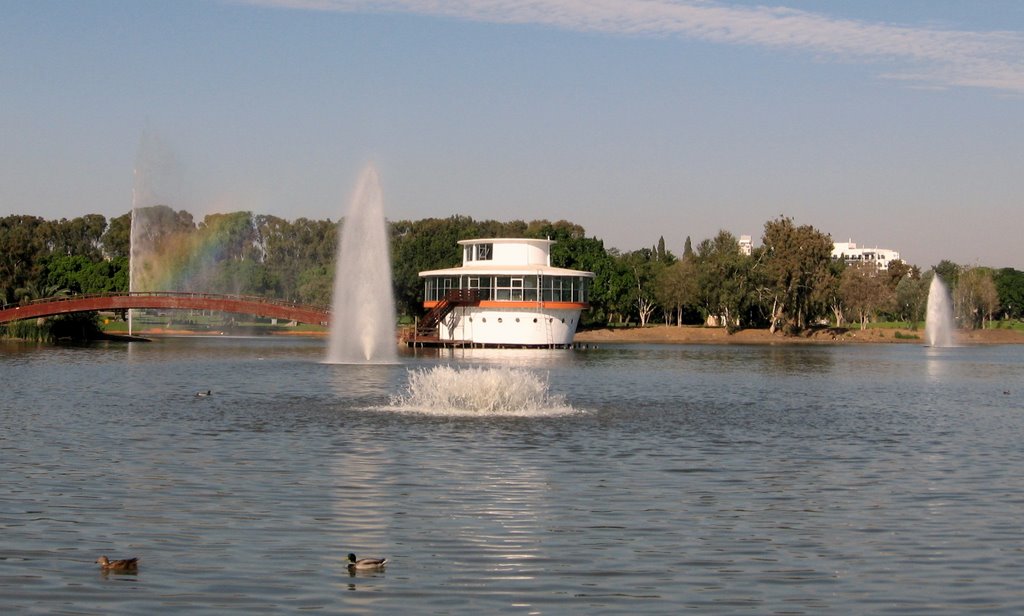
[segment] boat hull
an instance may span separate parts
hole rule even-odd
[[[566,303],[560,308],[535,308],[531,310],[517,307],[493,307],[481,306],[461,307],[454,310],[443,320],[438,329],[439,340],[443,343],[460,343],[472,346],[497,347],[568,347],[572,344],[583,306]]]

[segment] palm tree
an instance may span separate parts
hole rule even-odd
[[[22,304],[38,300],[52,298],[60,298],[70,296],[70,291],[66,288],[61,287],[58,285],[49,285],[39,286],[33,281],[27,281],[24,287],[15,290],[15,296]]]

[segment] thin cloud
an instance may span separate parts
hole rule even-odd
[[[879,76],[933,88],[970,87],[1024,93],[1024,34],[1010,31],[979,32],[917,27],[839,18],[783,7],[740,7],[699,0],[378,0],[234,0],[246,4],[309,11],[416,14],[500,24],[535,24],[582,32],[596,32],[616,35],[676,37],[727,45],[739,45],[809,53],[817,59],[828,58],[846,63],[864,62],[886,66]]]

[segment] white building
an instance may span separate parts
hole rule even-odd
[[[739,249],[741,254],[748,256],[750,256],[752,252],[752,239],[750,235],[741,235],[739,239]]]
[[[900,255],[898,251],[882,248],[864,248],[851,241],[845,242],[834,242],[832,253],[832,259],[842,260],[848,265],[863,263],[869,263],[881,270],[887,270],[891,262],[900,259]]]
[[[572,344],[582,310],[588,307],[588,291],[594,273],[551,267],[550,248],[554,240],[491,238],[459,241],[463,249],[462,267],[420,272],[419,276],[425,280],[424,307],[429,311],[417,328],[416,336],[409,344],[429,344],[497,347],[566,347]]]

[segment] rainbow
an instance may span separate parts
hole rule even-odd
[[[238,293],[240,285],[228,275],[223,265],[227,261],[241,259],[242,255],[238,254],[244,247],[232,247],[232,239],[239,236],[231,231],[237,228],[237,215],[209,214],[200,225],[168,229],[160,216],[154,216],[155,220],[148,220],[146,215],[155,209],[164,209],[159,208],[138,208],[134,214],[138,217],[133,226],[131,253],[131,291],[164,291]]]

